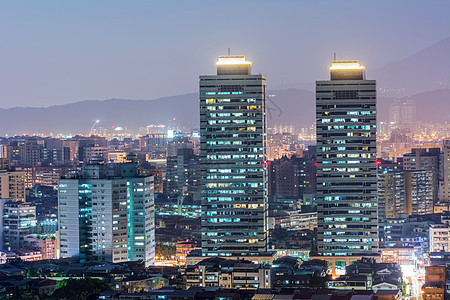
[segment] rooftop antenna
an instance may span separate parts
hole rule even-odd
[[[336,61],[336,52],[334,52],[334,61]]]
[[[230,48],[228,48],[228,56],[230,56]]]

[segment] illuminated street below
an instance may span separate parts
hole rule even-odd
[[[421,288],[424,282],[425,273],[424,269],[418,269],[411,265],[402,265],[403,280],[407,285],[406,290],[407,294],[406,298],[413,300],[422,300],[422,295]]]

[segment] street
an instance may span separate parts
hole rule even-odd
[[[412,300],[421,300],[422,297],[421,288],[424,282],[424,279],[425,273],[423,269],[417,269],[413,267],[415,266],[402,266],[403,279],[406,284],[407,282],[407,290],[408,296],[405,297],[408,298]]]

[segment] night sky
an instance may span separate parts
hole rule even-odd
[[[233,54],[246,55],[253,63],[253,72],[267,74],[269,88],[290,86],[307,87],[318,79],[327,79],[329,65],[335,51],[339,59],[358,59],[366,67],[367,73],[388,63],[402,59],[445,38],[450,35],[450,1],[383,0],[373,1],[228,1],[45,1],[1,0],[0,6],[0,107],[29,106],[44,106],[68,103],[88,99],[124,98],[131,99],[149,99],[198,91],[198,74],[214,74],[216,56],[226,54],[228,46]]]

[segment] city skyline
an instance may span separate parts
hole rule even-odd
[[[366,2],[357,1],[233,0],[222,2],[199,0],[178,3],[163,1],[43,1],[28,3],[5,0],[0,5],[0,171],[0,299],[171,299],[436,300],[450,299],[450,30],[450,2],[409,0]]]

